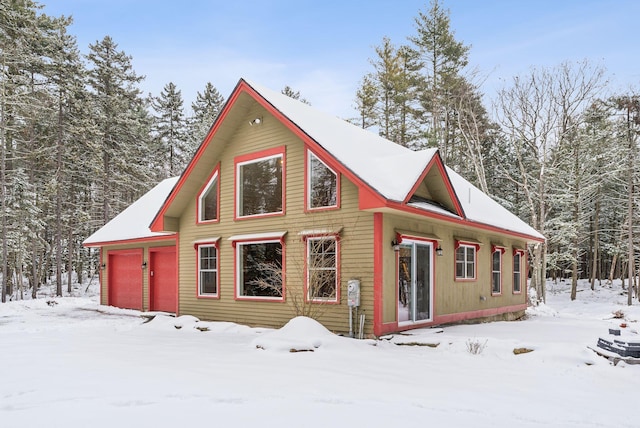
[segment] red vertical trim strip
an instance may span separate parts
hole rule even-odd
[[[99,270],[99,300],[101,305],[103,305],[103,282],[104,278],[103,271],[106,270],[102,268],[102,265],[106,263],[105,262],[103,258],[103,247],[100,247],[99,252],[99,260],[100,260],[98,268]]]
[[[179,241],[179,235],[176,235],[175,254],[176,259],[175,262],[176,269],[175,270],[175,276],[176,274],[175,282],[176,304],[176,317],[180,316],[180,305],[179,282],[179,272],[180,268],[179,257],[180,248]]]
[[[373,277],[374,311],[374,335],[378,336],[382,335],[382,325],[383,281],[383,246],[383,214],[377,211],[374,215],[374,231],[373,235],[374,267]]]

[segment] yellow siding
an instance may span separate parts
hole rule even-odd
[[[514,294],[512,281],[513,275],[513,248],[526,249],[526,242],[509,236],[465,227],[436,220],[416,220],[395,215],[384,215],[384,242],[391,242],[395,237],[396,231],[414,232],[416,236],[426,235],[435,236],[441,239],[440,243],[444,256],[434,256],[434,299],[434,316],[441,316],[497,308],[507,306],[526,304],[526,288],[523,284],[521,294]],[[395,322],[397,316],[396,275],[396,258],[391,245],[383,245],[384,252],[383,323]],[[481,243],[476,259],[477,279],[473,281],[455,281],[455,238],[464,238]],[[492,244],[497,244],[507,248],[502,257],[502,295],[491,296],[491,252]]]
[[[373,305],[373,214],[358,211],[358,188],[343,177],[341,181],[341,206],[339,210],[304,213],[304,145],[289,130],[257,105],[246,114],[246,120],[242,120],[233,137],[228,141],[220,159],[220,218],[218,223],[196,226],[196,194],[180,217],[179,262],[179,313],[196,315],[199,319],[237,322],[252,325],[279,327],[295,316],[294,301],[303,298],[304,259],[305,245],[299,233],[306,230],[327,229],[341,229],[340,240],[341,245],[340,304],[313,304],[320,314],[318,318],[329,330],[344,333],[349,330],[346,300],[346,287],[348,279],[357,278],[361,280],[362,293],[361,308],[367,315],[366,333],[372,334]],[[235,235],[287,231],[285,238],[285,302],[260,302],[235,300],[234,281],[234,249],[228,238]],[[286,204],[284,216],[234,220],[234,158],[239,156],[286,145],[285,164]],[[197,254],[193,243],[208,237],[220,237],[219,299],[197,298]],[[263,116],[263,125],[249,126],[249,119]],[[199,179],[203,183],[218,161]]]

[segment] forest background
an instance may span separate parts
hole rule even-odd
[[[596,281],[631,278],[637,283],[640,214],[638,210],[637,138],[640,127],[640,97],[634,89],[611,95],[606,68],[586,60],[536,68],[514,77],[493,95],[489,106],[481,87],[485,78],[469,62],[470,45],[456,39],[449,12],[439,0],[433,0],[414,17],[415,33],[406,40],[381,39],[370,59],[370,72],[363,76],[353,100],[358,115],[344,119],[414,150],[438,146],[444,162],[545,235],[548,242],[529,248],[531,285],[541,300],[545,299],[544,278],[589,278],[593,287]],[[144,78],[133,69],[132,60],[109,35],[89,46],[87,55],[80,54],[75,35],[69,33],[71,18],[44,15],[41,4],[30,0],[0,0],[0,221],[2,301],[34,296],[41,284],[54,282],[58,296],[71,291],[73,281],[82,283],[96,271],[96,250],[81,247],[82,241],[163,178],[180,174],[226,101],[213,83],[204,81],[189,109],[185,109],[182,92],[170,81],[159,94],[143,94],[140,85]],[[299,92],[286,85],[281,92],[307,102]],[[575,285],[570,298],[576,299]]]

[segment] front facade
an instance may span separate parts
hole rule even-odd
[[[544,238],[443,165],[437,151],[412,152],[287,97],[241,80],[195,156],[163,200],[147,209],[155,215],[142,237],[116,241],[92,236],[84,244],[101,247],[102,273],[102,303],[145,310],[159,310],[194,315],[200,319],[279,327],[297,314],[312,315],[332,331],[346,333],[350,330],[348,285],[360,284],[357,315],[364,315],[364,333],[370,335],[478,318],[518,316],[526,307],[526,246]],[[170,276],[174,272],[175,311],[168,310],[171,304],[157,302],[156,278]],[[121,293],[129,289],[142,300],[131,303]],[[392,171],[393,162],[400,162],[401,173]]]

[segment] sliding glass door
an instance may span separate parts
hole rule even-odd
[[[398,323],[411,323],[432,320],[432,263],[433,245],[429,243],[405,240],[400,246],[397,259],[398,297]]]

